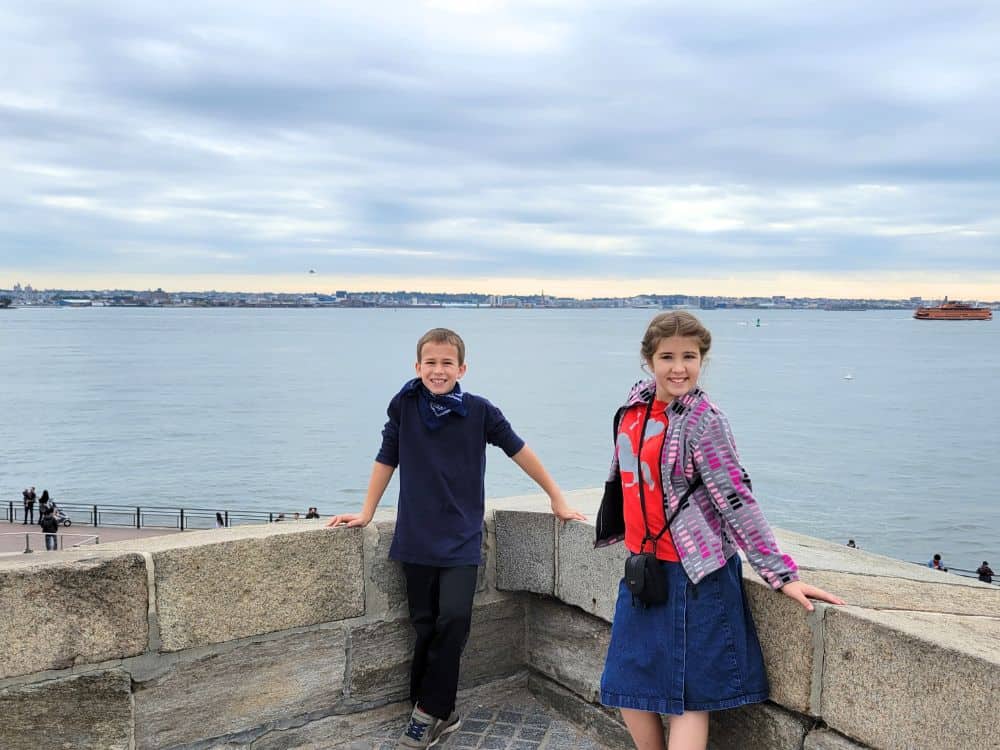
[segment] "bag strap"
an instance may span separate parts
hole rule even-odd
[[[644,488],[645,480],[642,474],[642,462],[641,457],[646,428],[651,414],[652,400],[647,404],[638,443],[638,474],[639,496],[645,530],[645,534],[640,546],[640,554],[648,540],[652,545],[653,552],[655,556],[657,543],[667,531],[672,523],[692,494],[702,483],[701,473],[697,474],[678,503],[677,508],[665,521],[663,528],[653,537],[649,527],[646,509]],[[662,462],[657,460],[657,466],[661,473],[660,480],[663,489]]]

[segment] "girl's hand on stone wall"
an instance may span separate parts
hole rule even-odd
[[[782,593],[797,601],[808,611],[813,611],[814,607],[810,599],[814,599],[838,605],[846,604],[842,599],[819,588],[805,583],[801,581],[794,581],[783,586],[780,590]]]

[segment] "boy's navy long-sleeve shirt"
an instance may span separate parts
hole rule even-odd
[[[417,389],[404,389],[391,400],[387,412],[389,418],[383,430],[382,446],[375,460],[380,463],[399,468],[399,496],[395,532],[389,553],[390,558],[407,563],[445,567],[481,564],[482,529],[485,509],[486,444],[497,445],[509,456],[516,455],[525,445],[500,410],[485,398],[468,393],[462,393],[467,415],[448,414],[444,425],[433,431],[426,427],[418,410]]]

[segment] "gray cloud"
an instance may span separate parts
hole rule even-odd
[[[327,3],[17,4],[0,10],[7,71],[0,81],[0,266],[66,270],[198,273],[282,273],[317,266],[332,274],[590,276],[648,274],[649,264],[664,262],[683,274],[747,270],[1000,272],[1000,154],[997,149],[1000,10],[981,3],[843,2],[823,9],[792,2],[641,3],[439,1],[426,3]]]

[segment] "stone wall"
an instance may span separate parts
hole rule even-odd
[[[39,553],[0,558],[0,749],[33,750],[43,747],[106,750],[204,748],[331,747],[353,736],[358,727],[384,718],[382,708],[407,698],[412,632],[407,619],[401,571],[386,557],[393,526],[391,513],[364,529],[325,529],[320,521],[203,531],[105,545],[82,552]],[[463,665],[462,688],[493,682],[525,669],[525,601],[522,595],[496,591],[490,564],[482,568],[470,642]],[[494,559],[488,535],[486,553]]]
[[[0,749],[55,747],[130,750],[326,748],[342,746],[367,725],[400,720],[398,702],[406,698],[411,639],[401,572],[386,556],[394,522],[391,512],[363,530],[324,529],[321,521],[204,531],[99,546],[90,550],[0,557]],[[841,608],[820,606],[809,616],[748,573],[746,588],[759,628],[772,684],[772,703],[716,714],[712,730],[712,747],[827,750],[849,748],[1000,748],[991,718],[1000,682],[1000,589],[783,532],[780,538],[811,581],[842,595],[851,605]],[[462,687],[488,685],[528,669],[533,693],[612,746],[631,747],[617,712],[598,706],[597,692],[624,553],[622,546],[594,551],[592,523],[558,524],[546,511],[544,498],[526,497],[495,502],[489,515],[472,634],[463,663]],[[579,492],[570,500],[590,515],[596,508],[596,492]]]
[[[804,579],[841,596],[849,603],[844,608],[819,604],[810,615],[790,599],[772,591],[745,565],[745,587],[758,629],[771,683],[770,703],[714,714],[711,733],[712,747],[787,750],[866,747],[890,750],[979,750],[1000,747],[1000,733],[996,729],[996,699],[1000,692],[1000,588],[789,532],[777,532],[783,548],[799,562]],[[597,721],[617,720],[596,705],[596,692],[626,550],[622,546],[593,550],[593,524],[575,523],[563,525],[536,511],[542,504],[531,497],[498,502],[494,515],[497,541],[497,584],[502,590],[535,592],[528,605],[528,662],[567,711],[598,716]],[[593,513],[598,499],[597,492],[571,493],[576,506]],[[525,566],[522,558],[540,554]]]

